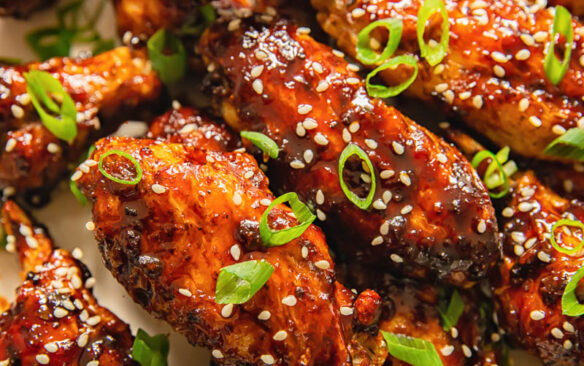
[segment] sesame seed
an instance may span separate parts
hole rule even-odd
[[[497,333],[492,333],[491,336],[491,341],[494,342],[499,342],[501,340],[501,336]]]
[[[79,318],[80,320],[84,322],[89,318],[89,312],[88,314],[87,310],[84,310],[80,313]]]
[[[227,318],[229,318],[232,314],[234,305],[232,304],[227,304],[221,309],[221,313],[222,317]]]
[[[352,137],[350,133],[347,128],[344,128],[342,132],[342,136],[343,140],[345,143],[349,143],[352,139]]]
[[[271,200],[267,198],[264,198],[259,201],[259,202],[261,205],[266,206],[266,207],[270,205],[272,201]]]
[[[381,200],[383,199],[378,199],[374,201],[372,205],[373,207],[374,208],[378,210],[384,210],[387,208],[386,204]]]
[[[87,319],[86,323],[91,326],[93,326],[98,325],[101,320],[101,318],[98,314]]]
[[[47,151],[52,154],[55,154],[59,152],[60,150],[60,148],[58,144],[54,143],[49,143],[47,146]]]
[[[523,246],[519,245],[515,245],[514,248],[514,253],[518,256],[520,256],[524,254],[525,250]]]
[[[438,155],[437,153],[437,157],[436,155],[438,161],[443,164],[447,163],[448,160],[446,154],[440,153]]]
[[[303,126],[302,122],[299,122],[296,127],[296,134],[300,137],[304,137],[306,135],[306,131]]]
[[[459,98],[464,101],[465,100],[471,97],[472,96],[471,92],[466,91],[464,92],[459,93]]]
[[[444,97],[447,102],[447,103],[452,104],[455,96],[453,91],[452,90],[448,90],[443,93],[443,95]]]
[[[568,322],[564,322],[563,325],[564,330],[571,333],[575,332],[575,330],[574,326],[570,323]]]
[[[502,63],[506,63],[508,60],[506,55],[500,52],[496,51],[491,53],[491,57],[495,62]]]
[[[62,308],[58,307],[54,310],[53,315],[58,318],[62,318],[68,315],[69,313],[68,311]]]
[[[522,34],[520,37],[524,44],[528,46],[533,46],[535,45],[535,41],[533,37],[529,34]]]
[[[398,142],[394,141],[393,140],[392,145],[394,151],[397,155],[401,155],[404,153],[405,149],[403,145]]]
[[[252,68],[250,74],[253,78],[255,78],[259,77],[262,73],[264,69],[264,67],[263,65],[259,65]]]
[[[318,145],[324,146],[328,145],[329,141],[328,140],[324,135],[319,132],[315,135],[314,140]]]
[[[441,93],[447,90],[448,88],[448,84],[446,83],[440,83],[435,86],[435,90],[437,93]]]
[[[353,72],[358,72],[360,69],[358,65],[354,64],[348,64],[346,67],[347,70]]]
[[[86,346],[88,342],[88,334],[86,333],[84,333],[80,335],[77,340],[77,345],[82,348]]]
[[[228,31],[232,32],[233,31],[237,30],[239,28],[241,21],[240,17],[235,19],[229,22],[228,27]]]
[[[95,360],[93,360],[89,362],[85,365],[88,366],[99,366],[99,361]]]
[[[319,268],[325,270],[330,268],[331,267],[329,262],[325,260],[321,260],[316,262],[315,261],[314,265]]]
[[[82,281],[80,277],[76,275],[71,278],[71,283],[74,289],[80,289],[82,286]],[[71,308],[70,310],[72,310]]]
[[[305,164],[302,161],[298,160],[292,160],[294,161],[290,162],[290,167],[292,167],[294,169],[301,169],[305,168]]]
[[[259,60],[262,60],[268,57],[268,55],[265,51],[257,49],[254,53],[255,57]]]
[[[273,340],[278,341],[282,341],[286,339],[287,337],[288,336],[286,331],[285,330],[281,330],[277,332],[276,332],[273,337]]]
[[[325,199],[324,194],[322,191],[322,190],[319,189],[316,193],[316,202],[318,205],[322,205],[323,204]]]
[[[530,318],[536,321],[537,321],[541,320],[545,318],[545,312],[541,310],[534,310],[530,312]]]
[[[17,144],[17,142],[14,138],[10,138],[6,143],[5,147],[5,151],[8,152],[9,152],[13,151]]]
[[[562,135],[566,133],[566,129],[562,126],[557,124],[552,127],[552,132],[558,135]]]
[[[388,179],[394,176],[395,175],[395,171],[393,170],[384,170],[380,172],[380,178],[383,179]]]
[[[265,364],[270,365],[274,364],[275,362],[275,360],[273,356],[268,354],[263,354],[265,355],[261,355],[260,358]]]
[[[515,58],[518,60],[522,61],[527,60],[530,56],[531,55],[529,50],[527,49],[522,49],[515,54]]]
[[[54,353],[57,352],[59,347],[58,346],[55,342],[51,342],[44,345],[45,350],[50,353]]]
[[[481,219],[478,224],[477,227],[477,231],[482,234],[483,233],[486,231],[486,221]]]
[[[502,214],[503,216],[508,218],[513,216],[514,214],[514,209],[510,207],[507,207],[502,210]]]
[[[537,255],[537,258],[541,261],[545,263],[547,263],[551,262],[551,256],[548,254],[542,251],[539,251]]]
[[[437,75],[443,72],[445,68],[446,67],[442,64],[439,64],[434,68],[433,73]]]
[[[318,126],[318,125],[317,121],[311,118],[306,118],[302,123],[303,127],[307,130],[311,130],[317,128]]]
[[[453,327],[450,329],[451,335],[453,338],[457,338],[459,333],[456,327]]]
[[[296,31],[297,34],[301,34],[306,35],[310,34],[311,30],[310,28],[306,27],[298,27]]]
[[[528,108],[530,104],[529,100],[526,98],[524,98],[520,100],[519,105],[519,111],[521,112],[525,112]]]
[[[241,254],[241,250],[239,246],[240,245],[234,244],[230,249],[230,253],[234,260],[237,261],[240,259]]]
[[[566,340],[563,344],[563,348],[568,350],[572,348],[573,347],[573,343],[569,340]]]
[[[450,356],[454,351],[455,350],[454,346],[451,345],[447,345],[443,347],[442,346],[441,351],[442,355],[446,356]]]
[[[18,96],[17,97],[18,102],[24,106],[28,105],[31,101],[31,98],[29,94],[28,93],[24,93]]]
[[[350,85],[355,85],[360,83],[360,79],[355,77],[350,77],[344,80]]]
[[[538,117],[534,116],[530,116],[529,118],[529,122],[535,127],[540,127],[542,124],[542,122]]]
[[[544,31],[538,31],[533,35],[533,39],[538,42],[544,42],[547,38],[548,37],[548,33]]]
[[[472,352],[470,348],[468,346],[463,344],[462,347],[463,352],[466,358],[471,358],[472,356]]]
[[[241,195],[237,192],[235,192],[232,199],[234,204],[237,206],[238,206],[242,203],[242,199]]]
[[[472,100],[473,106],[477,109],[478,109],[482,108],[483,104],[483,99],[481,95],[475,95]]]
[[[531,248],[536,244],[538,238],[534,237],[529,239],[524,243],[525,250],[526,248],[527,250]]]
[[[355,133],[360,129],[360,125],[357,121],[353,122],[349,125],[349,130],[351,133]]]
[[[12,105],[11,108],[12,115],[16,118],[19,119],[24,117],[24,112],[23,108],[17,105]]]
[[[329,87],[329,83],[325,80],[321,80],[323,81],[320,81],[316,88],[316,91],[320,93],[326,91]]]
[[[392,192],[390,191],[384,191],[383,195],[382,196],[383,201],[387,204],[392,198]]]
[[[254,172],[251,170],[249,171],[248,171],[244,173],[244,177],[245,179],[249,179],[253,177],[254,176]]]
[[[405,215],[409,213],[413,210],[413,207],[411,205],[407,205],[403,207],[400,212],[401,212],[402,215]]]
[[[519,231],[515,231],[511,233],[511,237],[513,241],[519,244],[522,244],[526,239],[524,233]]]
[[[318,73],[323,73],[324,71],[324,70],[321,64],[317,62],[313,62],[312,65],[313,70],[317,72]]]
[[[400,180],[404,185],[409,186],[411,185],[411,179],[407,173],[408,172],[400,172],[399,176],[400,178]]]
[[[532,203],[528,202],[521,202],[518,206],[519,211],[522,212],[526,212],[531,211],[534,207]]]
[[[36,361],[40,364],[47,365],[45,364],[49,364],[50,360],[49,356],[45,354],[39,354],[35,356]]]
[[[179,288],[178,291],[181,295],[188,297],[190,297],[192,296],[192,292],[189,290],[185,288]]]
[[[296,305],[297,303],[297,298],[293,295],[289,295],[282,299],[282,304],[286,305],[291,307]]]
[[[211,353],[213,357],[217,359],[221,359],[225,357],[224,356],[223,354],[220,350],[216,349],[213,349]]]
[[[19,230],[20,234],[26,237],[26,236],[30,236],[33,235],[33,232],[31,228],[32,227],[22,224],[19,226]]]
[[[340,310],[341,315],[348,316],[352,315],[354,313],[354,309],[351,307],[341,307]]]
[[[255,79],[252,83],[252,87],[253,89],[256,93],[261,95],[263,92],[263,84],[261,80],[262,79]]]
[[[168,189],[164,186],[156,183],[157,184],[153,184],[151,188],[154,193],[158,194],[162,194],[166,192],[167,190]]]
[[[82,259],[83,255],[83,253],[81,249],[79,248],[74,248],[72,252],[72,255],[75,259],[80,260]]]
[[[93,277],[89,277],[86,281],[85,283],[85,287],[89,289],[93,287],[95,285],[96,281],[97,280]]]
[[[25,242],[27,243],[28,247],[32,248],[33,249],[38,247],[38,242],[34,237],[30,236],[25,238]]]
[[[562,331],[558,328],[553,328],[551,331],[552,336],[553,336],[558,339],[562,339],[564,335]]]
[[[267,310],[261,311],[257,318],[264,321],[269,320],[271,316],[271,313]]]
[[[309,252],[307,247],[305,246],[303,246],[301,250],[301,254],[304,259],[306,259],[308,256]]]
[[[493,68],[493,71],[496,76],[501,78],[505,76],[505,69],[499,65],[495,65]]]
[[[360,8],[356,8],[352,10],[351,14],[353,18],[357,18],[362,16],[366,14],[366,11],[364,9]]]
[[[311,112],[313,108],[311,105],[305,104],[300,104],[297,110],[299,114],[304,115],[305,115]]]
[[[382,244],[384,240],[382,236],[377,236],[371,241],[371,245],[374,246],[376,246]]]
[[[344,57],[344,53],[338,50],[334,49],[333,48],[332,53],[336,56],[342,58]]]
[[[374,140],[370,139],[365,139],[365,144],[371,149],[376,149],[378,147],[378,143]]]
[[[393,262],[398,263],[403,263],[403,258],[397,254],[394,253],[390,255],[390,258]]]
[[[320,221],[325,221],[326,219],[326,215],[322,210],[318,209],[316,209],[317,217]]]

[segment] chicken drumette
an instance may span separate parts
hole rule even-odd
[[[13,201],[7,201],[2,207],[2,220],[8,236],[7,250],[18,252],[25,279],[22,285],[18,288],[14,302],[0,316],[0,365],[102,365],[134,365],[131,356],[133,338],[128,325],[123,322],[107,309],[99,306],[92,293],[93,279],[87,268],[67,251],[53,248],[53,244],[44,229],[35,226],[20,208]]]

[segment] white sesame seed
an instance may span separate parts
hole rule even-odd
[[[178,291],[181,295],[188,297],[190,297],[192,296],[192,292],[189,290],[185,288],[179,288]]]
[[[493,66],[493,71],[496,76],[500,78],[503,78],[505,75],[505,70],[502,66],[498,65],[494,65],[496,66]]]
[[[76,275],[71,278],[71,285],[72,285],[74,289],[80,289],[82,286],[82,281],[80,277]]]
[[[213,349],[211,353],[213,357],[217,359],[221,359],[225,357],[224,356],[223,354],[220,350],[216,349]]]
[[[38,247],[38,242],[34,237],[30,236],[25,238],[25,241],[30,248],[34,249]]]
[[[289,165],[294,169],[301,169],[305,168],[305,164],[302,161],[298,160],[292,160]]]
[[[481,109],[483,105],[483,99],[481,95],[475,95],[472,100],[473,106],[477,109]]]
[[[514,215],[514,211],[513,208],[509,207],[505,207],[502,211],[502,214],[503,216],[508,218],[513,216]]]
[[[538,238],[534,237],[529,239],[524,243],[524,248],[527,250],[531,248],[536,244]]]
[[[270,319],[271,315],[270,311],[266,310],[265,310],[261,312],[260,313],[257,318],[260,320],[261,320],[265,321]]]
[[[319,189],[316,193],[315,200],[316,198],[316,202],[318,205],[322,205],[323,204],[325,200],[324,193]]]
[[[456,327],[453,327],[450,329],[451,335],[453,338],[457,338],[459,334],[459,333]]]
[[[550,333],[556,338],[558,339],[562,339],[564,335],[562,331],[558,328],[553,328]]]
[[[62,318],[68,315],[69,313],[68,311],[60,307],[56,307],[53,313],[53,315],[57,318]]]
[[[271,200],[267,198],[264,198],[259,201],[259,202],[261,205],[266,206],[266,207],[270,205],[272,201]]]
[[[389,232],[389,228],[390,222],[386,220],[380,226],[379,230],[381,235],[387,235]]]
[[[405,149],[403,145],[398,142],[394,141],[393,140],[392,145],[394,151],[397,155],[401,155],[404,153]]]
[[[316,210],[317,218],[321,221],[325,221],[326,219],[326,215],[322,210],[317,208]]]
[[[314,141],[319,145],[324,146],[328,145],[329,141],[328,140],[324,135],[319,132],[314,136]]]
[[[30,226],[23,224],[22,223],[19,227],[19,231],[21,235],[26,236],[24,237],[33,235],[33,232]]]
[[[303,127],[307,130],[311,130],[317,128],[318,126],[318,125],[317,121],[311,118],[306,118],[302,123]]]
[[[440,153],[436,155],[438,161],[443,164],[447,163],[448,160],[446,155],[442,153]]]
[[[227,318],[229,318],[232,314],[234,305],[232,304],[227,304],[221,309],[221,313],[222,317]]]
[[[232,32],[233,31],[237,30],[239,28],[241,21],[240,17],[235,19],[229,22],[228,27],[228,31]]]
[[[323,81],[320,81],[316,88],[316,91],[320,93],[326,91],[329,87],[329,83],[325,80],[321,80]]]
[[[572,333],[576,331],[575,330],[574,326],[570,323],[566,321],[566,322],[563,323],[563,327],[565,331]]]
[[[520,256],[524,254],[525,250],[523,246],[519,245],[515,245],[514,248],[514,253],[518,256]]]
[[[252,87],[253,89],[256,93],[261,95],[263,92],[263,84],[261,79],[255,79],[252,83]]]
[[[378,143],[375,140],[371,139],[365,139],[365,144],[371,149],[376,149],[378,147]]]
[[[374,201],[372,205],[373,207],[374,208],[378,210],[385,210],[387,207],[385,203],[384,203],[382,199],[378,199]]]
[[[24,110],[19,106],[14,104],[14,105],[11,106],[11,110],[12,114],[15,118],[19,119],[24,117]]]
[[[442,64],[439,64],[434,68],[433,73],[437,75],[443,72],[445,68],[446,67]]]
[[[51,342],[44,345],[45,350],[50,353],[54,353],[57,352],[59,347],[58,346],[55,342]]]
[[[519,111],[521,112],[525,112],[528,108],[530,104],[529,100],[526,98],[524,98],[520,100],[519,105]]]
[[[508,60],[507,56],[500,52],[496,51],[491,53],[491,57],[495,62],[502,63],[506,63]]]
[[[543,42],[547,39],[548,35],[548,33],[544,31],[537,31],[533,36],[534,40],[541,43],[542,42]]]
[[[366,11],[364,9],[360,8],[356,8],[352,10],[351,14],[353,18],[357,18],[362,16],[366,14]]]
[[[233,244],[230,249],[230,253],[234,260],[237,261],[240,259],[241,254],[241,250],[238,244]]]
[[[13,151],[17,144],[17,141],[13,138],[9,138],[11,139],[8,139],[5,146],[5,150],[6,152],[10,152]]]
[[[18,96],[17,95],[17,100],[20,104],[24,106],[28,105],[31,101],[30,95],[28,93],[24,93]]]
[[[241,195],[237,192],[235,192],[232,199],[234,204],[237,206],[238,206],[242,203],[242,199]]]
[[[357,121],[353,122],[349,125],[349,130],[351,133],[355,133],[360,129],[360,125]]]
[[[360,79],[355,77],[350,77],[346,79],[345,78],[346,83],[350,85],[355,85],[360,83]]]
[[[451,90],[446,90],[443,94],[444,97],[447,102],[447,103],[452,104],[454,100],[455,96],[454,92]]]
[[[519,244],[523,244],[526,239],[524,233],[519,231],[514,231],[511,233],[511,237],[513,241]]]
[[[84,322],[89,318],[89,314],[87,310],[84,310],[80,313],[79,318],[80,320]]]
[[[308,256],[309,252],[307,247],[305,246],[303,246],[301,250],[301,252],[302,258],[306,259]]]
[[[383,179],[388,179],[394,176],[395,175],[395,171],[393,170],[384,170],[380,172],[380,178]]]
[[[349,143],[352,139],[352,137],[350,133],[347,128],[344,128],[342,132],[342,136],[343,140],[345,143]]]
[[[264,67],[263,65],[259,65],[252,68],[250,74],[253,78],[255,78],[259,77],[262,73],[264,69]]]
[[[89,231],[91,231],[95,230],[96,227],[94,222],[93,221],[89,221],[85,224],[85,228]]]
[[[439,83],[441,84],[437,84],[434,89],[437,93],[441,93],[447,90],[448,88],[448,84],[446,83]]]
[[[310,28],[306,27],[298,27],[296,31],[298,33],[296,34],[306,35],[310,34],[311,30]]]
[[[551,257],[548,253],[541,251],[539,251],[537,255],[537,258],[541,261],[545,263],[547,263],[551,262]]]
[[[344,53],[338,50],[334,49],[333,48],[332,53],[336,56],[342,58],[344,57]]]
[[[377,236],[371,241],[371,245],[374,246],[376,246],[382,244],[384,240],[382,236]]]
[[[275,360],[273,356],[268,354],[263,354],[265,355],[261,355],[260,358],[265,364],[270,365],[274,364],[275,362]]]
[[[486,224],[485,220],[481,219],[478,224],[477,227],[477,232],[481,234],[485,232],[487,227],[486,228]]]
[[[284,341],[287,337],[288,336],[286,331],[285,330],[281,330],[277,332],[276,332],[273,337],[273,340],[278,341]]]
[[[393,262],[398,263],[403,263],[403,258],[397,254],[393,253],[390,256],[390,258]]]
[[[563,348],[568,350],[572,348],[573,347],[573,343],[569,340],[566,340],[563,344]]]
[[[251,170],[249,171],[248,171],[244,173],[244,177],[245,179],[249,179],[253,177],[254,176],[254,172]]]
[[[540,127],[542,125],[542,121],[539,118],[535,116],[530,116],[528,120],[534,127]]]
[[[72,255],[75,259],[80,260],[82,259],[83,255],[83,253],[81,249],[79,248],[74,248],[72,252]]]
[[[87,319],[86,323],[91,326],[93,326],[98,325],[101,320],[101,318],[98,314]]]
[[[557,124],[552,127],[552,132],[558,135],[562,135],[566,133],[566,129],[562,126]]]
[[[400,212],[401,212],[402,215],[405,215],[409,213],[413,210],[413,207],[411,205],[407,205],[403,207]]]
[[[524,44],[531,47],[531,46],[535,45],[535,41],[533,37],[529,34],[522,34],[520,37]]]
[[[441,351],[442,355],[446,356],[450,356],[454,351],[455,350],[454,346],[451,345],[447,345],[443,347],[442,346]]]
[[[458,95],[460,99],[464,101],[465,100],[466,100],[472,96],[471,92],[467,91],[459,93],[459,95]]]
[[[293,295],[289,295],[282,299],[282,304],[289,306],[295,306],[297,303],[297,298]]]
[[[329,262],[325,260],[320,260],[316,262],[315,261],[314,265],[319,268],[324,270],[329,269],[331,267]]]
[[[77,340],[77,345],[82,348],[86,346],[88,342],[88,334],[86,333],[84,333],[80,335]]]
[[[346,68],[348,71],[357,72],[360,70],[359,66],[355,64],[348,64],[346,67]]]
[[[45,364],[49,364],[50,360],[49,356],[45,354],[39,354],[35,356],[36,361],[40,364],[47,365]]]
[[[470,348],[468,346],[463,344],[462,347],[463,352],[466,358],[471,358],[472,356],[472,352]]]
[[[300,104],[297,110],[299,114],[304,115],[305,115],[311,112],[313,108],[311,105],[305,104]]]
[[[527,49],[522,49],[515,54],[515,58],[518,60],[522,61],[527,60],[530,56],[531,55],[529,50]]]
[[[534,310],[530,312],[530,318],[533,320],[538,321],[544,319],[546,314],[545,313],[544,311],[540,310]]]
[[[400,180],[404,185],[409,186],[411,185],[411,180],[408,174],[407,173],[402,171],[399,175],[400,179]]]
[[[390,200],[391,202],[392,196],[392,192],[390,191],[384,191],[383,195],[382,196],[383,201],[386,205]]]
[[[520,212],[526,212],[531,211],[534,207],[532,203],[528,202],[521,202],[520,204],[519,202],[518,208]]]
[[[324,72],[324,70],[321,64],[317,62],[313,62],[312,65],[313,70],[320,74]]]
[[[499,342],[501,340],[501,336],[497,333],[492,333],[491,336],[491,341],[497,343],[495,342]]]
[[[93,360],[89,362],[85,365],[88,366],[99,366],[99,361],[97,360]]]

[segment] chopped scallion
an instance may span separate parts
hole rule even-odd
[[[464,308],[464,302],[460,294],[457,290],[454,290],[450,299],[447,306],[439,306],[439,313],[442,320],[443,330],[448,331],[457,324],[459,319],[463,312]]]
[[[160,78],[165,84],[174,83],[183,77],[187,69],[187,63],[186,52],[180,39],[164,28],[159,30],[151,36],[147,43],[148,53],[153,69],[157,71]]]
[[[562,6],[557,6],[555,9],[554,23],[552,29],[551,40],[545,52],[544,67],[545,73],[548,79],[555,85],[559,84],[565,75],[569,67],[572,50],[573,38],[572,16],[568,10]],[[556,42],[556,37],[558,34],[563,35],[566,39],[566,43],[563,60],[560,62],[556,56],[555,52]]]
[[[584,130],[579,128],[573,128],[557,138],[548,145],[544,151],[546,155],[561,157],[563,158],[577,160],[584,160]]]
[[[311,212],[307,206],[299,200],[297,194],[293,192],[289,192],[277,198],[272,202],[261,216],[259,230],[262,241],[266,247],[281,246],[302,235],[304,232],[316,218]],[[288,201],[299,224],[295,226],[280,230],[274,231],[269,227],[268,218],[271,211],[275,206]]]
[[[372,71],[367,75],[366,82],[366,88],[368,93],[371,97],[386,98],[392,97],[400,94],[414,82],[418,74],[418,66],[416,58],[412,55],[406,54],[404,55],[396,56]],[[387,69],[394,69],[401,65],[410,65],[413,69],[413,73],[407,80],[400,84],[388,87],[384,85],[372,84],[370,80],[380,72]]]
[[[215,301],[220,304],[241,304],[250,300],[261,288],[268,280],[274,271],[274,267],[268,262],[263,260],[252,260],[238,263],[225,267],[221,268],[216,284]]]
[[[113,181],[121,184],[132,185],[136,185],[141,181],[143,172],[137,160],[132,156],[126,152],[119,150],[110,150],[100,156],[98,167],[99,171],[107,178]],[[106,171],[103,166],[104,162],[104,159],[111,155],[117,155],[122,157],[130,161],[134,166],[136,173],[136,177],[131,180],[125,180],[114,176]]]
[[[575,317],[579,316],[584,315],[584,304],[581,304],[578,299],[575,292],[581,279],[584,277],[584,267],[576,271],[572,278],[567,285],[562,296],[562,311],[563,315]]]
[[[509,184],[508,173],[514,174],[516,170],[516,164],[510,164],[509,168],[505,169],[502,164],[506,161],[501,162],[499,158],[507,160],[508,158],[509,151],[503,151],[507,148],[505,148],[496,155],[487,150],[480,151],[474,156],[471,163],[476,170],[485,159],[491,159],[483,178],[483,179],[491,197],[496,199],[504,197],[509,192]],[[497,193],[493,192],[494,189],[502,185],[503,189]]]
[[[581,240],[577,246],[571,248],[567,248],[558,244],[555,237],[556,230],[565,226],[574,227],[580,228],[584,233],[584,222],[574,220],[562,219],[559,220],[552,226],[550,240],[552,245],[558,252],[570,255],[572,255],[580,252],[584,246],[584,239]]]
[[[449,20],[447,10],[443,0],[425,0],[418,13],[417,28],[417,37],[419,46],[421,53],[421,57],[425,58],[430,65],[434,66],[441,62],[445,56],[448,48],[449,40]],[[440,42],[435,45],[431,45],[427,44],[424,38],[424,34],[426,29],[426,23],[434,13],[440,12],[442,18]]]
[[[239,134],[244,138],[250,140],[253,144],[259,148],[270,157],[275,160],[278,157],[279,149],[277,144],[270,138],[262,133],[250,131],[243,131]]]
[[[348,144],[340,155],[338,169],[339,181],[342,189],[347,198],[358,207],[365,210],[371,205],[376,189],[376,178],[373,166],[367,154],[358,146],[354,144]],[[364,161],[368,167],[371,180],[370,190],[366,198],[360,198],[357,194],[353,193],[344,181],[343,174],[347,160],[354,155],[356,155]]]
[[[383,337],[387,345],[389,353],[394,357],[413,366],[443,366],[442,362],[433,344],[425,339],[409,337],[408,336],[381,331]]]
[[[397,48],[401,39],[403,24],[400,19],[382,19],[371,23],[361,30],[358,35],[356,49],[356,56],[358,60],[367,65],[371,65],[383,62],[393,54]],[[378,27],[385,27],[389,33],[387,43],[381,54],[379,54],[372,49],[370,45],[370,33]]]
[[[168,336],[161,334],[153,336],[148,335],[144,330],[139,329],[136,335],[132,349],[132,358],[142,366],[167,366],[167,359],[169,352],[169,343]]]

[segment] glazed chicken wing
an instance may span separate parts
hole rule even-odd
[[[130,356],[133,340],[129,327],[107,309],[99,306],[92,293],[91,287],[94,281],[86,267],[65,250],[53,248],[51,240],[42,228],[34,226],[30,220],[14,202],[7,201],[2,208],[2,220],[8,236],[7,250],[18,252],[25,279],[24,283],[18,288],[14,302],[0,317],[0,364],[5,365],[102,365],[135,365]]]
[[[12,16],[18,18],[26,18],[33,12],[40,9],[50,5],[56,1],[52,0],[0,0],[0,16]]]
[[[139,105],[146,102],[152,105],[152,101],[159,95],[160,84],[147,59],[142,53],[135,53],[123,47],[87,59],[55,58],[42,63],[33,63],[21,66],[0,66],[0,147],[0,188],[10,191],[21,191],[51,186],[66,172],[68,163],[76,162],[89,145],[98,136],[111,131],[129,113],[134,118],[138,117]],[[70,144],[57,138],[42,123],[32,104],[23,74],[31,70],[41,70],[49,72],[62,83],[66,92],[71,96],[77,107],[77,136]]]
[[[251,130],[263,133],[275,141],[280,148],[278,159],[269,160],[268,174],[274,187],[283,191],[295,191],[316,210],[332,241],[338,245],[338,252],[344,259],[371,264],[383,269],[394,269],[413,277],[445,281],[458,285],[467,285],[485,276],[487,270],[499,260],[496,222],[487,192],[469,163],[451,146],[379,100],[369,98],[362,82],[340,55],[309,37],[304,30],[282,20],[269,26],[242,24],[240,28],[232,32],[217,24],[203,36],[200,46],[216,81],[222,84],[213,88],[224,119],[235,130]],[[356,145],[368,154],[374,168],[376,187],[372,206],[363,211],[350,201],[341,189],[338,175],[339,157],[348,144]],[[346,164],[344,180],[361,197],[367,196],[370,185],[370,176],[355,159]]]
[[[561,5],[569,9],[573,15],[580,16],[584,15],[584,3],[580,0],[550,0],[549,3],[551,5]]]
[[[581,99],[584,94],[584,86],[581,81],[584,76],[584,67],[580,61],[582,55],[584,27],[579,21],[573,20],[574,34],[573,50],[568,72],[558,86],[554,86],[547,78],[544,71],[544,52],[549,42],[554,15],[550,10],[526,0],[497,0],[465,1],[445,0],[450,26],[450,39],[447,54],[441,63],[433,67],[422,59],[418,62],[419,74],[416,81],[406,90],[406,94],[424,100],[436,101],[448,111],[456,113],[470,126],[501,146],[510,146],[513,151],[524,156],[542,159],[559,159],[543,153],[547,145],[570,128],[584,126],[584,106]],[[373,4],[365,0],[311,0],[318,12],[318,19],[324,30],[334,38],[343,50],[354,56],[356,52],[357,35],[362,28],[376,20],[394,18],[403,20],[403,32],[397,53],[419,53],[416,29],[417,15],[423,0],[405,1],[382,0]],[[439,40],[442,20],[437,15],[428,25],[425,33]],[[404,80],[401,73],[390,70],[381,74],[389,86]],[[380,33],[374,36],[383,46],[386,36]]]

